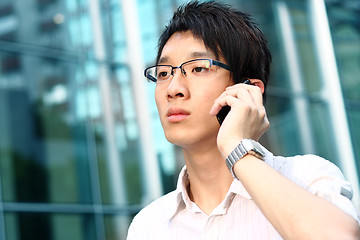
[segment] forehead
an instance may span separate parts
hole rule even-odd
[[[194,35],[189,31],[184,32],[177,32],[172,35],[166,43],[163,48],[159,59],[159,63],[179,62],[199,58],[214,58],[214,54],[208,49],[206,47],[202,40],[194,37]]]

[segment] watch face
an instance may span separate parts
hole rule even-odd
[[[259,143],[255,141],[253,141],[255,149],[257,152],[258,153],[262,155],[263,158],[265,156],[265,152],[263,146]]]
[[[263,157],[265,156],[265,152],[261,144],[251,139],[246,139],[242,140],[242,143],[247,152],[252,151],[253,151],[259,154]]]

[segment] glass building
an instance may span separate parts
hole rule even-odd
[[[98,240],[125,239],[132,217],[144,206],[161,195],[174,189],[179,170],[183,164],[181,151],[167,142],[163,134],[153,98],[154,85],[147,83],[143,76],[143,69],[154,62],[158,37],[177,6],[186,1],[176,0],[0,0],[0,240],[47,239]],[[251,12],[268,39],[273,56],[272,75],[268,88],[266,105],[271,125],[270,129],[261,139],[262,143],[275,154],[288,156],[298,154],[313,153],[325,157],[339,166],[354,188],[354,202],[359,209],[360,135],[360,16],[360,1],[354,0],[223,0],[241,10]]]

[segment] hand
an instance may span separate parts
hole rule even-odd
[[[226,90],[216,99],[212,108],[209,113],[215,116],[220,111],[223,106],[229,105],[231,109],[221,126],[218,133],[217,142],[218,147],[223,157],[226,158],[235,147],[239,144],[242,139],[249,138],[257,141],[269,127],[269,123],[263,103],[262,95],[264,88],[262,81],[257,79],[252,79],[250,80],[253,85],[249,85],[241,83],[226,88]]]

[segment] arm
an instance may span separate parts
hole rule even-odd
[[[247,155],[235,164],[234,169],[236,175],[259,207],[263,213],[283,238],[290,239],[360,239],[359,227],[356,221],[350,216],[328,201],[312,194],[289,180],[277,172],[264,162],[253,156]],[[231,110],[220,129],[218,135],[218,146],[221,153],[224,158],[233,150],[242,139],[247,138],[258,140],[264,132],[268,129],[269,125],[266,115],[265,109],[262,103],[262,98],[263,86],[260,80],[252,79],[252,83],[258,87],[238,84],[228,88],[215,102],[210,114],[215,115],[221,107],[227,105],[231,106]]]
[[[297,185],[281,175],[264,162],[250,155],[249,154],[235,164],[234,169],[236,175],[264,214],[284,239],[360,239],[359,227],[356,221],[350,216],[328,201],[312,194]]]

